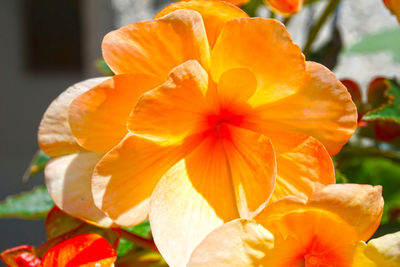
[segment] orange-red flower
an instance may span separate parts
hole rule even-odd
[[[107,241],[99,235],[91,233],[74,237],[58,244],[48,250],[40,260],[36,255],[33,248],[29,246],[22,246],[9,249],[3,252],[0,257],[8,266],[13,267],[62,267],[75,266],[88,267],[92,266],[107,267],[112,267],[117,257],[117,255],[115,251]]]
[[[265,0],[268,5],[275,11],[283,15],[288,16],[298,12],[301,8],[303,3],[303,0]]]
[[[396,16],[398,21],[400,22],[400,0],[383,0],[383,2],[388,9],[389,9],[392,14]]]
[[[189,262],[188,266],[244,266],[293,267],[320,267],[335,266],[339,267],[362,266],[376,266],[365,264],[371,260],[366,258],[364,241],[370,238],[379,225],[383,209],[383,202],[380,186],[375,187],[368,185],[345,184],[343,185],[330,185],[313,194],[308,201],[292,197],[286,197],[268,206],[252,220],[239,219],[228,223],[218,228],[207,236],[194,251]],[[398,237],[395,241],[399,245],[400,241]],[[380,266],[396,266],[394,265],[376,265]],[[374,244],[373,240],[369,248]]]
[[[271,201],[287,195],[309,196],[321,184],[334,183],[334,174],[330,155],[338,152],[352,134],[356,126],[356,109],[346,89],[328,69],[316,63],[305,62],[300,50],[292,41],[284,26],[279,21],[257,18],[251,19],[233,5],[217,1],[191,1],[172,4],[160,12],[154,20],[132,24],[108,34],[103,41],[103,56],[116,75],[74,99],[69,106],[69,124],[72,134],[68,134],[66,140],[74,140],[73,149],[89,151],[54,159],[57,163],[47,166],[46,173],[50,194],[73,214],[80,206],[79,196],[92,189],[95,204],[115,222],[122,225],[136,224],[150,217],[154,240],[169,265],[180,266],[186,262],[191,251],[206,234],[224,222],[240,217],[250,218]],[[70,153],[71,145],[59,136],[58,119],[41,124],[42,148],[53,147],[60,154]],[[45,139],[42,135],[55,120],[57,126]],[[90,185],[87,178],[94,168],[94,174]],[[59,100],[64,106],[71,102]],[[51,119],[58,113],[52,112]],[[71,203],[64,203],[67,197]],[[67,144],[67,148],[57,146]]]

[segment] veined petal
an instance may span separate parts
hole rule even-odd
[[[103,155],[98,153],[90,152],[81,152],[72,154],[51,159],[46,166],[45,172],[46,184],[49,193],[56,205],[65,212],[71,215],[92,223],[102,226],[108,227],[114,224],[110,218],[109,218],[95,206],[92,195],[91,188],[91,179],[94,168]]]
[[[222,100],[222,104],[229,106],[229,104],[236,103],[242,103],[247,101],[255,92],[257,88],[257,81],[255,75],[249,70],[245,68],[235,68],[227,71],[222,74],[218,83],[218,95],[221,102]]]
[[[213,137],[208,137],[194,151],[168,171],[160,181],[153,193],[150,208],[149,217],[154,240],[163,257],[170,266],[185,266],[193,250],[212,230],[226,222],[239,217],[230,173],[222,143]]]
[[[197,12],[193,10],[177,10],[159,19],[131,24],[111,32],[105,36],[102,46],[104,59],[110,67],[116,74],[131,73],[143,73],[158,76],[164,79],[171,70],[176,66],[188,60],[193,59],[199,61],[203,67],[208,68],[210,51],[204,26],[201,15]]]
[[[275,236],[274,249],[268,252],[263,262],[262,266],[274,266],[278,267],[295,266],[331,266],[346,267],[351,266],[353,258],[357,236],[355,228],[348,224],[337,215],[328,211],[317,209],[305,208],[291,211],[281,216],[273,216],[261,224]]]
[[[139,136],[128,134],[121,143],[105,155],[100,161],[95,169],[92,180],[92,192],[96,205],[117,223],[126,226],[137,224],[145,220],[148,216],[148,207],[151,194],[154,188],[164,173],[188,153],[184,147],[180,145],[174,145],[157,142]]]
[[[276,172],[276,163],[274,150],[269,139],[264,136],[247,130],[232,126],[226,126],[229,132],[229,138],[222,140],[229,164],[234,189],[239,212],[242,218],[251,218],[263,208],[265,207],[274,189]]]
[[[238,8],[231,4],[224,1],[215,0],[209,1],[200,0],[200,1],[194,0],[196,1],[182,1],[175,3],[171,4],[159,12],[155,17],[158,18],[163,16],[176,10],[183,9],[189,9],[194,10],[200,13],[203,19],[209,43],[211,48],[213,47],[220,33],[222,28],[226,22],[232,19],[248,17],[247,13]],[[235,0],[233,4],[240,4],[246,1],[242,0]]]
[[[211,73],[214,81],[218,81],[223,73],[232,68],[247,68],[255,74],[258,84],[258,89],[249,101],[250,105],[257,106],[263,103],[272,102],[292,94],[296,92],[301,86],[306,75],[304,58],[299,47],[293,43],[289,34],[281,22],[276,20],[259,18],[242,18],[228,21],[223,28],[212,52],[211,59]]]
[[[384,202],[382,196],[382,187],[378,186],[351,184],[337,184],[326,186],[320,191],[312,195],[309,201],[310,205],[327,210],[339,215],[347,222],[355,227],[359,236],[359,240],[368,240],[374,233],[379,226],[383,210]]]
[[[206,237],[194,251],[191,256],[188,265],[190,267],[212,267],[216,266],[223,267],[247,267],[258,266],[260,265],[260,261],[265,255],[267,251],[272,249],[274,245],[273,242],[274,240],[273,235],[260,225],[253,221],[249,221],[244,219],[238,219],[227,223],[217,228]]]
[[[124,74],[122,75],[116,75],[98,85],[75,99],[72,102],[69,108],[69,122],[73,134],[81,146],[91,151],[100,152],[105,153],[121,141],[128,131],[126,125],[129,115],[135,106],[139,98],[143,93],[152,89],[163,82],[155,77],[143,74]]]
[[[72,134],[68,121],[68,108],[70,104],[75,98],[104,81],[107,77],[102,77],[100,78],[95,78],[83,81],[70,87],[56,98],[50,105],[43,116],[42,120],[39,127],[38,140],[40,148],[49,156],[58,156],[77,152],[83,150],[78,144]]]
[[[319,208],[314,207],[308,204],[306,200],[293,197],[286,197],[273,203],[268,206],[253,219],[261,224],[273,234],[275,238],[274,249],[269,252],[266,256],[262,266],[274,266],[278,267],[295,266],[307,266],[314,256],[314,264],[318,263],[322,266],[328,266],[333,265],[343,267],[351,266],[352,259],[358,239],[356,228],[341,218],[338,214]]]
[[[400,265],[400,232],[395,232],[397,233],[388,234],[381,237],[370,240],[365,246],[365,243],[360,243],[356,254],[354,259],[354,263],[352,267],[395,267]]]
[[[140,99],[131,116],[128,123],[129,130],[138,135],[142,135],[153,139],[164,140],[174,143],[180,142],[186,137],[194,132],[204,118],[204,114],[207,108],[205,96],[208,88],[208,75],[197,61],[191,60],[176,67],[169,75],[169,79],[161,86],[147,93]]]
[[[273,145],[277,147],[277,173],[275,189],[271,197],[271,201],[275,201],[283,197],[291,195],[304,198],[308,198],[321,186],[335,183],[335,177],[334,168],[331,157],[322,144],[314,138],[296,134],[286,133],[282,133],[285,138],[291,141],[279,142],[276,135],[272,140]]]
[[[96,266],[103,267],[112,267],[117,257],[116,252],[106,240],[99,235],[90,233],[74,237],[63,242],[53,247],[44,254],[41,266],[46,267],[71,267],[75,266],[86,267]]]
[[[257,111],[259,115],[258,121],[262,121],[263,127],[267,129],[275,129],[303,133],[312,136],[322,142],[331,155],[338,153],[343,145],[347,142],[357,127],[357,111],[349,93],[332,72],[320,64],[312,62],[307,62],[307,69],[308,77],[307,81],[302,89],[293,95],[275,102],[266,104],[258,107]]]

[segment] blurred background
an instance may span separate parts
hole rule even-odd
[[[84,79],[101,75],[95,66],[95,61],[101,57],[101,40],[106,33],[116,28],[141,20],[150,19],[159,10],[170,2],[165,0],[1,0],[0,4],[0,75],[1,79],[0,98],[0,201],[9,195],[31,190],[35,185],[43,184],[43,174],[37,174],[25,183],[21,182],[23,175],[32,157],[38,149],[37,142],[37,130],[41,117],[52,100],[69,86]],[[384,6],[381,0],[343,0],[336,15],[332,17],[320,34],[314,48],[325,44],[335,29],[339,32],[341,40],[340,48],[344,48],[358,41],[362,36],[387,29],[398,27],[397,21]],[[335,71],[339,78],[350,78],[365,88],[372,77],[380,75],[400,77],[400,64],[395,62],[388,51],[364,55],[356,55],[340,54],[337,59]],[[45,231],[42,220],[32,220],[0,219],[0,251],[10,247],[25,244],[38,245],[45,240]],[[327,1],[321,0],[319,4],[309,7],[293,17],[289,23],[288,28],[296,42],[300,45],[304,44],[305,31],[313,19],[323,8]],[[258,12],[260,16],[268,17],[268,10],[261,8]]]

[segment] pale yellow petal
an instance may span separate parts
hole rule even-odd
[[[38,140],[40,148],[49,156],[58,156],[77,152],[83,150],[78,144],[72,134],[68,121],[68,109],[71,102],[77,97],[107,79],[105,76],[100,78],[95,78],[83,81],[70,87],[56,98],[50,105],[46,111],[43,117],[39,127]]]
[[[114,222],[97,208],[93,200],[91,189],[91,179],[94,168],[103,155],[98,153],[84,151],[69,155],[58,157],[50,160],[47,165],[45,171],[46,184],[49,193],[56,205],[65,212],[73,216],[101,226],[111,226]]]
[[[246,267],[259,266],[261,260],[267,251],[273,248],[273,235],[260,225],[253,221],[249,221],[244,219],[237,219],[221,226],[209,234],[194,251],[191,256],[188,265],[190,267],[225,267]]]

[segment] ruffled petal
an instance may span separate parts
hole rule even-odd
[[[165,16],[155,20],[140,22],[125,26],[106,35],[102,45],[104,59],[110,67],[116,74],[131,73],[144,73],[150,75],[154,75],[164,79],[174,67],[188,60],[193,59],[199,61],[203,67],[208,68],[210,51],[204,26],[201,15],[197,12],[192,10],[177,10]]]
[[[294,93],[300,88],[306,75],[304,58],[299,47],[293,43],[289,34],[281,22],[276,20],[259,18],[243,18],[228,21],[223,28],[212,52],[211,59],[211,73],[214,81],[218,81],[223,73],[232,68],[247,68],[255,74],[257,81],[258,89],[249,101],[250,105],[257,106],[263,103],[276,101],[278,99],[285,97]]]
[[[57,97],[50,105],[43,116],[42,120],[39,127],[38,140],[40,148],[49,156],[58,156],[78,152],[83,150],[78,144],[72,134],[68,121],[68,108],[71,102],[77,97],[83,93],[96,86],[108,78],[102,77],[87,80],[73,85]]]
[[[45,175],[47,188],[50,195],[57,206],[67,213],[71,215],[92,223],[107,227],[113,225],[113,221],[97,208],[94,203],[91,190],[91,179],[94,168],[103,155],[98,153],[90,152],[81,152],[72,154],[51,159],[46,166]]]
[[[335,176],[333,163],[331,158],[323,145],[314,138],[296,134],[286,133],[282,133],[285,138],[291,140],[285,143],[274,138],[272,140],[274,146],[277,147],[277,175],[275,189],[271,197],[271,202],[279,199],[283,197],[291,195],[304,198],[310,197],[321,186],[335,183]]]
[[[161,86],[143,95],[136,107],[129,120],[128,125],[129,130],[138,135],[142,135],[153,139],[162,140],[172,143],[180,142],[186,137],[194,132],[204,119],[204,114],[207,108],[205,96],[208,88],[208,75],[197,61],[191,60],[176,67],[169,75],[169,79]]]
[[[276,163],[274,150],[269,139],[262,135],[246,130],[232,126],[226,126],[229,131],[229,138],[223,141],[224,148],[228,161],[239,212],[242,218],[251,218],[261,210],[267,203],[274,189],[276,172]]]
[[[230,4],[224,1],[206,1],[202,0],[198,1],[196,0],[194,1],[181,1],[170,5],[165,8],[159,12],[155,17],[158,18],[170,13],[176,10],[183,9],[189,9],[194,10],[200,13],[203,19],[209,43],[211,48],[213,47],[225,23],[231,19],[242,18],[248,17],[247,13],[236,7],[231,4],[241,4],[245,1],[241,0],[229,1],[234,3]]]
[[[286,197],[275,202],[268,206],[253,219],[259,223],[271,232],[275,236],[274,248],[266,256],[262,266],[277,266],[281,267],[288,266],[311,266],[312,261],[314,265],[327,266],[333,265],[340,266],[351,266],[358,236],[356,228],[347,222],[337,214],[321,208],[316,208],[306,202],[306,200],[293,197]]]
[[[139,98],[143,93],[152,89],[163,82],[159,79],[148,75],[140,74],[124,74],[114,76],[74,99],[69,108],[69,121],[72,132],[80,145],[86,149],[97,152],[105,153],[119,143],[127,133],[127,122],[129,115],[136,104]]]
[[[185,146],[160,143],[135,135],[127,135],[121,143],[103,157],[98,164],[95,169],[92,180],[92,189],[94,200],[97,206],[109,216],[117,223],[124,226],[135,225],[147,219],[149,200],[154,188],[163,174],[177,162],[184,157],[187,152]]]
[[[338,153],[343,145],[347,142],[357,127],[357,110],[346,88],[335,76],[332,72],[320,64],[312,62],[307,62],[307,69],[308,77],[307,81],[302,89],[293,95],[275,102],[266,104],[259,107],[257,111],[260,117],[257,118],[263,128],[289,131],[302,133],[312,136],[324,144],[331,155]]]
[[[367,240],[374,234],[380,223],[384,202],[382,196],[382,187],[380,186],[363,185],[355,184],[336,184],[326,186],[320,191],[312,195],[309,201],[309,205],[327,210],[339,215],[346,221],[357,229],[359,240]]]
[[[212,267],[217,266],[222,267],[235,266],[246,267],[259,266],[261,260],[265,255],[268,250],[272,249],[274,245],[273,242],[274,240],[273,235],[260,225],[253,221],[249,221],[244,219],[237,219],[221,226],[209,234],[194,251],[191,256],[187,266],[192,267]]]

